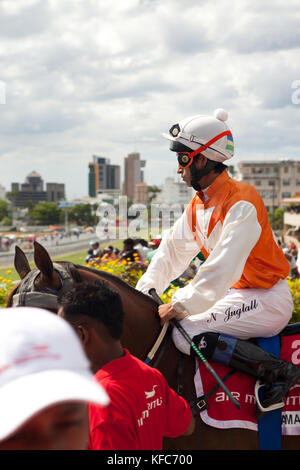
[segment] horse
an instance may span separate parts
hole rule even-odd
[[[121,339],[123,346],[129,350],[133,355],[144,361],[161,331],[161,326],[158,311],[158,304],[153,298],[140,292],[119,278],[107,272],[67,262],[58,262],[52,261],[46,249],[37,242],[34,242],[34,260],[36,267],[32,271],[24,252],[16,246],[14,265],[20,277],[20,281],[9,294],[5,308],[13,307],[16,296],[23,295],[24,305],[32,305],[30,301],[34,300],[33,305],[37,307],[36,303],[43,307],[56,313],[55,302],[49,307],[45,306],[43,302],[39,303],[44,295],[47,301],[47,296],[53,300],[61,289],[69,289],[70,285],[63,286],[64,281],[58,271],[58,266],[63,269],[68,280],[72,279],[72,283],[85,282],[96,280],[102,280],[119,293],[124,307],[124,331]],[[181,436],[177,438],[164,438],[164,450],[172,451],[207,450],[259,450],[259,440],[257,431],[245,429],[219,429],[205,424],[198,413],[195,418],[196,424],[194,433],[189,436]],[[152,366],[157,368],[165,377],[170,387],[179,393],[190,403],[196,399],[196,395],[194,383],[195,365],[195,358],[181,353],[175,346],[170,337],[169,329],[153,360],[155,362]],[[294,450],[300,448],[300,436],[282,436],[282,450]],[[26,300],[26,294],[17,294],[22,286],[31,276],[34,280],[33,284],[26,287],[37,295]]]

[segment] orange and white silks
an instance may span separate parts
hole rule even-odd
[[[201,250],[206,259],[191,282],[183,288],[177,290],[171,299],[175,310],[193,315],[206,311],[225,295],[230,288],[239,289],[269,289],[281,279],[285,279],[289,273],[289,264],[275,240],[269,223],[267,211],[261,198],[255,188],[247,184],[233,180],[224,170],[203,193],[201,200],[200,193],[196,194],[182,215],[170,230],[164,232],[160,246],[147,270],[137,285],[137,289],[145,293],[154,287],[160,296],[168,286],[170,282],[182,274],[192,260]]]

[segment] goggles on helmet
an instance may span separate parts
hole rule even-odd
[[[177,160],[180,166],[185,168],[191,165],[193,161],[193,158],[190,157],[191,154],[186,152],[184,153],[177,153]]]
[[[199,154],[206,149],[207,149],[207,146],[206,145],[202,145],[200,148],[192,152],[178,152],[177,154],[177,158],[179,165],[185,168],[191,165],[193,162],[194,157]]]

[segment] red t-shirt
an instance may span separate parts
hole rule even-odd
[[[163,437],[176,437],[184,433],[189,426],[192,418],[191,410],[187,402],[169,387],[165,378],[157,369],[152,368],[133,356],[125,349],[125,354],[122,358],[113,360],[102,368],[95,374],[95,378],[106,390],[110,398],[110,404],[106,407],[99,407],[93,404],[89,404],[90,437],[89,450],[161,450]]]

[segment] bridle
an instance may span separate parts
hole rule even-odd
[[[36,287],[35,282],[40,274],[40,270],[36,268],[29,272],[17,288],[12,297],[12,307],[29,306],[34,307],[38,307],[53,310],[57,310],[58,306],[58,300],[57,302],[58,295],[69,290],[74,286],[75,282],[68,269],[64,266],[57,263],[53,263],[54,269],[57,273],[61,282],[61,286],[58,290],[49,288],[39,289]]]

